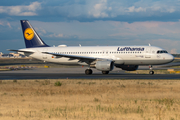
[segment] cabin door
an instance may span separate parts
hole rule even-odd
[[[149,48],[147,48],[145,52],[145,58],[151,58],[151,49]]]
[[[47,54],[46,53],[42,53],[42,59],[45,61],[47,61],[48,57],[47,59]],[[43,49],[43,52],[48,52],[48,49]]]

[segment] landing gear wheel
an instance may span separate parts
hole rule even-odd
[[[152,75],[154,74],[154,71],[150,71],[149,74]]]
[[[108,74],[110,72],[108,71],[102,71],[102,74]]]
[[[149,74],[151,75],[155,74],[154,73],[152,66],[153,65],[149,65],[149,70],[150,68]]]
[[[90,69],[86,69],[85,72],[86,75],[91,75],[93,71]]]

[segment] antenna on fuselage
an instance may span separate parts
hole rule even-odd
[[[81,47],[81,44],[78,45]]]
[[[150,42],[149,45],[150,46],[151,46]]]

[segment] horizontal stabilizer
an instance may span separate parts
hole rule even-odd
[[[35,53],[32,51],[30,51],[18,50],[6,49],[9,51],[19,52],[30,53]]]

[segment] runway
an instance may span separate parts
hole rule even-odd
[[[101,72],[93,69],[93,74],[91,75],[85,75],[84,73],[84,69],[86,68],[80,68],[81,67],[77,68],[41,68],[30,70],[26,70],[8,71],[0,71],[0,80],[5,80],[30,79],[180,79],[180,74],[156,74],[152,75],[146,74],[128,74],[121,70],[116,70],[116,69],[113,71],[109,73],[111,74],[105,75],[101,74]]]
[[[3,73],[5,74],[0,73],[0,80],[4,80],[25,79],[180,79],[180,75],[176,74],[159,74],[155,75],[141,74],[110,74],[106,75],[98,74],[87,75],[83,74],[65,74],[49,73],[50,74],[44,73]]]

